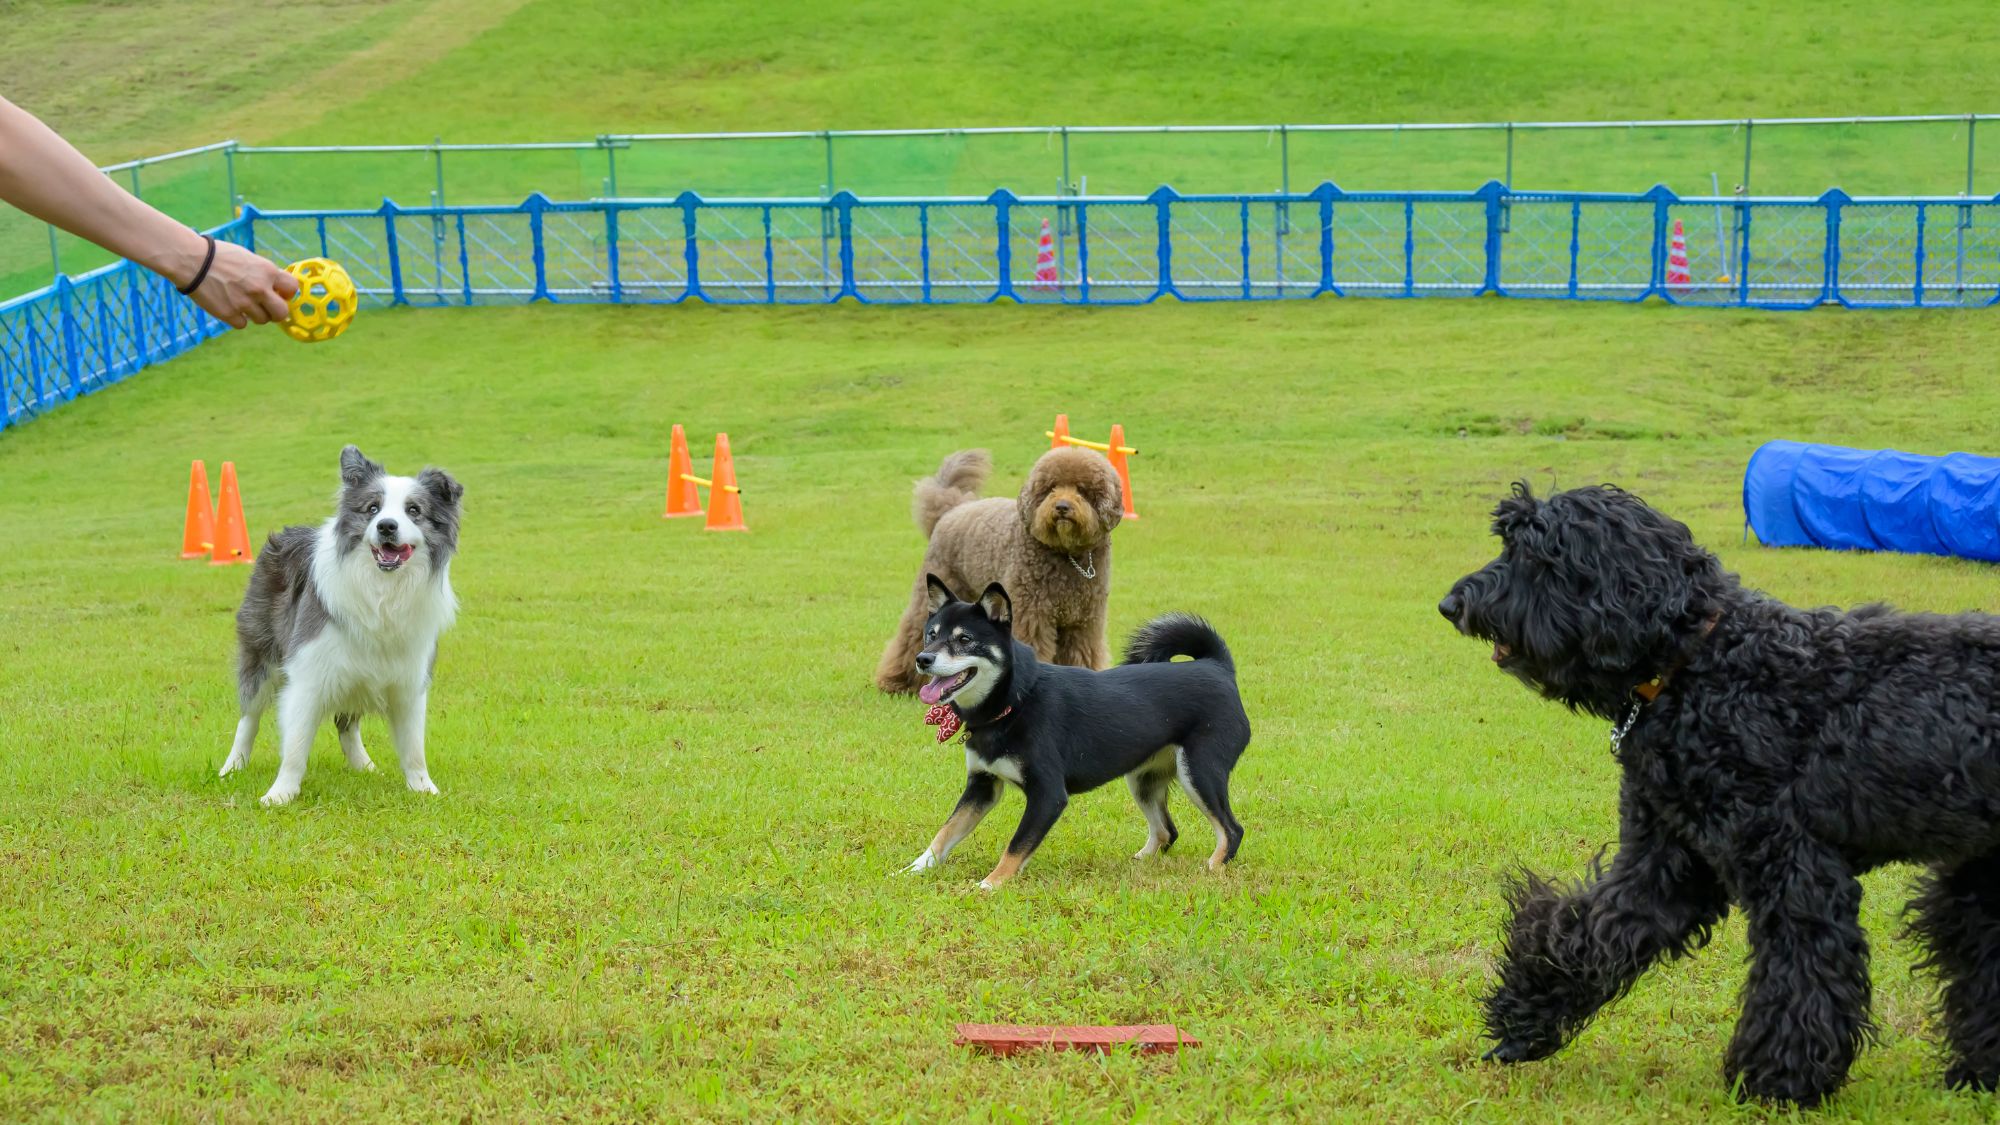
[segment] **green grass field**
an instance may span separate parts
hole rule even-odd
[[[304,351],[272,333],[232,337],[0,440],[0,524],[22,531],[0,562],[1,712],[0,1117],[729,1116],[840,1118],[1698,1119],[1725,1110],[1718,1069],[1746,950],[1735,922],[1698,961],[1660,969],[1554,1062],[1506,1071],[1478,1065],[1477,1014],[1510,865],[1574,872],[1614,836],[1614,778],[1602,726],[1534,700],[1434,616],[1445,585],[1489,556],[1484,513],[1508,482],[1621,481],[1683,518],[1752,583],[1806,604],[1882,598],[1933,610],[1992,604],[1989,569],[1964,562],[1741,547],[1737,486],[1750,449],[1775,434],[1936,451],[1985,443],[2000,400],[1985,359],[1999,341],[1988,318],[1948,314],[1767,315],[1442,300],[1101,311],[572,309],[367,314],[339,344]],[[961,756],[932,744],[915,701],[878,697],[866,682],[922,549],[907,514],[908,483],[955,447],[991,446],[1011,488],[1058,410],[1086,431],[1122,422],[1136,443],[1140,521],[1119,530],[1113,631],[1173,608],[1210,614],[1236,648],[1257,737],[1236,778],[1246,850],[1226,875],[1205,873],[1199,847],[1140,864],[1141,820],[1117,787],[1080,798],[1021,879],[994,896],[973,890],[1018,814],[1018,797],[932,876],[900,876],[958,794]],[[443,644],[429,742],[440,799],[409,795],[390,774],[351,775],[324,731],[300,802],[277,812],[255,805],[276,765],[269,727],[247,775],[215,779],[234,718],[230,619],[245,573],[175,559],[188,459],[235,460],[255,531],[325,517],[339,444],[352,438],[393,467],[446,464],[467,484],[461,623]],[[1941,1091],[1920,981],[1895,933],[1908,871],[1868,880],[1883,1036],[1828,1119],[1990,1120],[1994,1101]],[[974,1058],[948,1044],[957,1021],[1179,1021],[1207,1044],[1178,1061]],[[667,430],[731,432],[753,532],[723,537],[659,519]]]
[[[1509,483],[1621,482],[1684,520],[1751,584],[1798,603],[1994,608],[1990,568],[1946,559],[1763,550],[1741,539],[1743,463],[1769,437],[1992,453],[2000,326],[1975,312],[1761,313],[1520,301],[1327,302],[1120,309],[553,308],[367,312],[340,342],[306,350],[267,330],[230,336],[0,438],[0,743],[0,1120],[552,1119],[1622,1121],[1786,1118],[1731,1103],[1719,1076],[1747,948],[1737,920],[1698,959],[1658,969],[1554,1061],[1505,1070],[1479,1064],[1478,1012],[1511,868],[1577,873],[1616,833],[1605,726],[1533,699],[1433,612],[1450,581],[1491,557],[1486,512]],[[347,0],[279,13],[246,3],[19,0],[0,9],[0,87],[108,161],[234,135],[248,142],[480,140],[639,131],[1084,122],[1529,119],[1948,112],[2000,105],[2000,32],[1977,3],[1627,6],[1026,4],[923,13],[897,5]],[[1207,874],[1202,846],[1135,863],[1144,826],[1121,786],[1079,798],[1023,875],[997,895],[974,890],[1019,815],[1015,796],[938,872],[904,876],[962,786],[960,751],[935,746],[915,700],[881,698],[867,682],[921,556],[908,485],[954,448],[988,446],[1011,491],[1059,411],[1084,435],[1126,425],[1142,519],[1118,530],[1113,633],[1176,608],[1209,615],[1235,648],[1256,737],[1233,783],[1247,842],[1229,872]],[[326,516],[345,441],[401,470],[441,463],[467,485],[459,626],[443,642],[428,739],[437,799],[347,769],[324,731],[298,803],[258,808],[277,763],[271,723],[246,774],[216,779],[235,720],[232,619],[247,573],[177,560],[188,461],[236,462],[254,534]],[[1910,870],[1866,880],[1881,1036],[1824,1120],[1993,1121],[2000,1102],[1942,1091],[1926,983],[1897,933]],[[1130,1022],[1173,1020],[1205,1042],[1177,1059],[973,1056],[950,1046],[953,1022]],[[1948,125],[1846,139],[1778,161],[1767,190],[1869,189],[1948,171],[1964,135]],[[1617,188],[1729,169],[1737,139],[1722,134],[1517,152],[1580,186]],[[703,457],[715,429],[731,433],[752,533],[727,537],[660,520],[668,428],[678,421]],[[1167,158],[1142,146],[1086,154],[1092,166],[1194,186],[1269,162],[1260,138]],[[1050,154],[1004,148],[919,158],[856,151],[856,167],[892,186],[928,176],[967,188]],[[1325,157],[1431,187],[1487,166],[1493,153],[1412,144]],[[590,190],[592,171],[568,158],[459,172],[494,197]],[[331,191],[409,196],[428,174],[385,159],[321,177]],[[42,229],[0,214],[0,294],[46,251]],[[221,174],[212,163],[144,190],[199,209]],[[664,191],[684,172],[638,162],[638,186]],[[363,734],[387,764],[387,731],[371,718]]]

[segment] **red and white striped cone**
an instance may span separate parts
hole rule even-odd
[[[1666,282],[1669,288],[1685,291],[1692,287],[1692,277],[1682,220],[1676,219],[1673,224],[1670,248],[1666,269]]]
[[[1058,287],[1059,276],[1056,264],[1053,237],[1049,221],[1045,218],[1042,222],[1038,245],[1034,288],[1038,291],[1053,291]]]

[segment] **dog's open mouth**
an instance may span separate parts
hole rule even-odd
[[[948,677],[934,677],[920,688],[918,694],[921,701],[930,704],[939,704],[945,702],[973,678],[976,669],[967,669]]]
[[[1493,647],[1492,659],[1495,664],[1502,663],[1511,653],[1510,647],[1504,644],[1496,642]]]
[[[370,546],[379,569],[386,571],[393,571],[409,560],[413,553],[415,547],[411,544],[383,546]]]

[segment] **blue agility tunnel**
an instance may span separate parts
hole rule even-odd
[[[1742,494],[1746,520],[1764,546],[1801,546],[1949,555],[2000,563],[2000,460],[1956,452],[1939,458],[1891,450],[1866,450],[1774,440],[1757,449],[1748,462]]]

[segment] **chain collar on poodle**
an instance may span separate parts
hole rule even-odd
[[[924,723],[941,727],[937,735],[937,742],[944,743],[950,740],[953,735],[960,733],[964,724],[962,718],[950,703],[933,706],[926,712]],[[1011,705],[994,718],[995,722],[1011,713],[1012,709]]]
[[[1087,552],[1085,562],[1080,565],[1075,559],[1073,555],[1065,555],[1074,569],[1087,580],[1095,579],[1096,575],[1094,564],[1094,552]]]
[[[1619,753],[1623,741],[1636,721],[1643,706],[1654,701],[1667,685],[1671,677],[1685,662],[1681,662],[1663,671],[1651,679],[1634,687],[1633,692],[1635,697],[1623,721],[1614,725],[1610,733],[1610,749],[1614,756]],[[1705,622],[1700,639],[1704,640],[1711,634],[1721,618],[1722,612],[1718,611]]]

